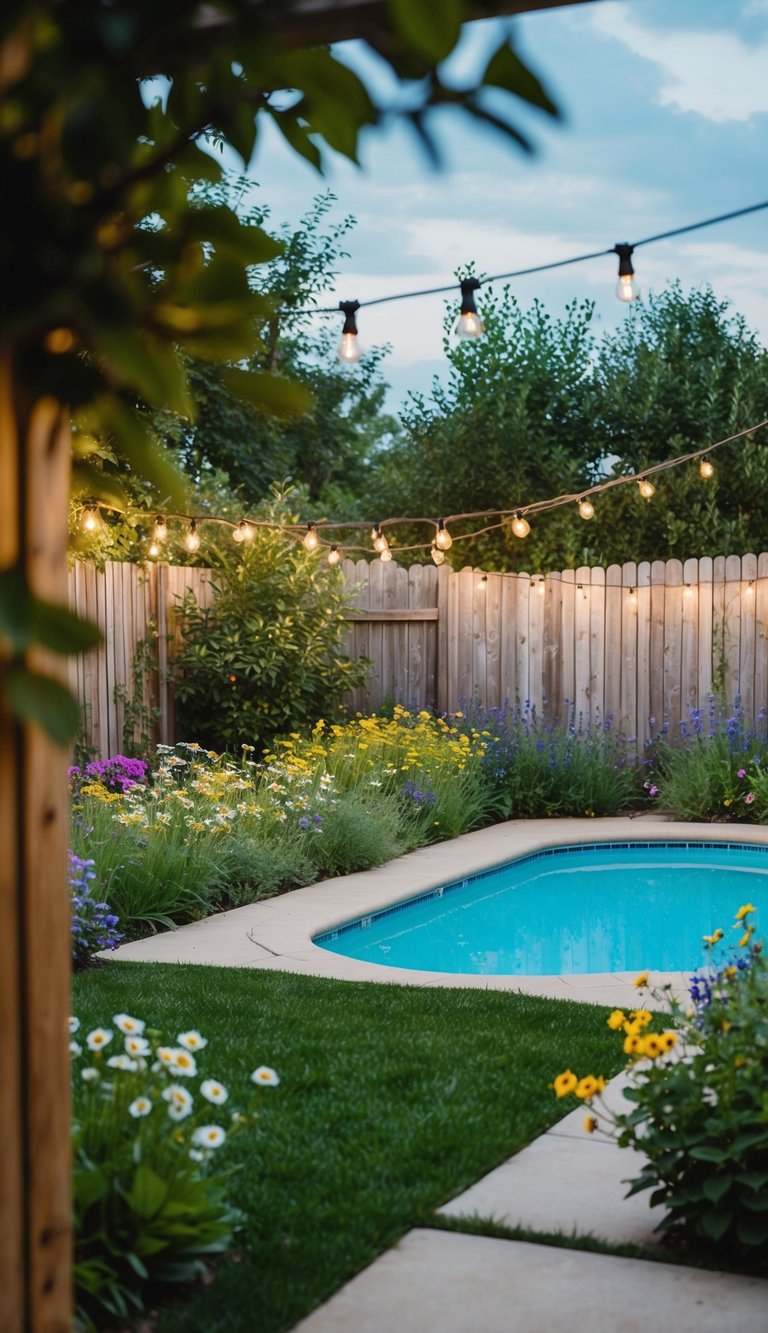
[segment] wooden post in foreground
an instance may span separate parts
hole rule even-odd
[[[67,755],[36,726],[21,726],[0,713],[0,1328],[5,1333],[63,1333],[71,1328],[71,1249],[69,1056],[66,1020],[69,1010],[70,952],[66,859],[68,838]],[[38,597],[67,605],[66,545],[70,456],[69,414],[51,398],[23,404],[14,396],[12,356],[0,349],[0,571],[20,564]],[[64,659],[36,651],[28,665],[64,679]]]

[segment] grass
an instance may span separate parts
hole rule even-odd
[[[290,1327],[414,1225],[431,1223],[433,1210],[549,1127],[563,1111],[547,1084],[569,1063],[610,1076],[623,1063],[603,1008],[506,993],[350,983],[248,970],[171,965],[109,963],[76,976],[74,1006],[86,1029],[109,1020],[124,1009],[173,1037],[179,1030],[198,1027],[211,1042],[212,1064],[199,1060],[206,1074],[222,1080],[236,1096],[254,1065],[265,1063],[279,1070],[281,1086],[265,1095],[256,1137],[244,1132],[227,1150],[232,1172],[232,1202],[246,1213],[238,1253],[222,1263],[212,1285],[193,1289],[183,1305],[164,1307],[156,1323],[158,1333],[276,1333]]]

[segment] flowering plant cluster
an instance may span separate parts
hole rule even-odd
[[[733,822],[768,823],[768,711],[762,707],[753,722],[748,721],[738,699],[729,711],[718,710],[715,699],[711,696],[708,717],[700,710],[691,710],[687,719],[680,722],[680,737],[673,741],[665,728],[647,747],[644,765],[654,773],[654,781],[645,783],[646,791],[679,819]]]
[[[734,956],[718,963],[715,954],[726,938],[720,927],[703,939],[713,959],[705,971],[691,978],[690,1003],[684,1006],[670,994],[670,986],[650,990],[651,998],[672,1013],[673,1027],[655,1031],[659,1019],[647,1010],[612,1011],[607,1024],[621,1035],[631,1074],[623,1096],[633,1104],[628,1112],[612,1110],[600,1097],[602,1079],[578,1078],[568,1069],[553,1081],[558,1098],[572,1094],[590,1104],[584,1128],[612,1136],[620,1146],[636,1148],[646,1159],[640,1175],[630,1181],[629,1195],[651,1188],[651,1204],[663,1204],[667,1212],[658,1229],[682,1235],[703,1247],[715,1245],[737,1257],[759,1254],[768,1240],[768,967],[760,942],[755,940],[754,904],[748,903],[739,908],[733,925],[740,935]],[[648,973],[643,973],[634,983],[641,989],[648,986]]]
[[[95,899],[93,883],[96,879],[95,862],[91,859],[80,858],[70,851],[68,880],[70,891],[72,950],[73,965],[77,967],[84,965],[95,951],[105,949],[114,949],[124,937],[118,930],[119,918],[112,911],[108,903]]]
[[[78,790],[90,782],[96,782],[113,791],[124,792],[130,789],[134,784],[146,782],[148,764],[143,760],[120,755],[116,755],[106,760],[92,760],[82,767],[72,766],[69,770],[70,783]]]
[[[232,1108],[230,1090],[216,1077],[202,1075],[207,1039],[194,1028],[179,1033],[173,1045],[163,1043],[162,1033],[127,1013],[114,1014],[111,1027],[96,1027],[82,1035],[77,1017],[69,1019],[73,1068],[74,1201],[76,1232],[76,1284],[81,1326],[101,1328],[105,1314],[123,1320],[143,1310],[148,1283],[187,1281],[203,1272],[203,1257],[225,1251],[239,1217],[229,1204],[218,1156],[230,1138],[255,1123],[258,1089],[279,1085],[278,1073],[264,1064],[251,1072],[252,1094],[244,1109]]]

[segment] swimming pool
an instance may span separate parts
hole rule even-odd
[[[340,955],[399,968],[476,975],[559,976],[641,970],[691,971],[707,960],[701,936],[721,926],[734,945],[739,936],[730,928],[737,908],[748,900],[760,908],[768,883],[768,846],[704,841],[631,841],[569,844],[541,849],[477,874],[460,879],[314,936],[313,944]]]

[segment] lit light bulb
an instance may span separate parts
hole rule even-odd
[[[184,544],[188,552],[193,553],[197,552],[200,546],[200,536],[197,527],[196,520],[192,519],[190,523],[189,529],[184,539]]]
[[[97,508],[94,506],[87,506],[83,513],[82,522],[82,526],[85,531],[89,533],[95,532],[99,526],[99,517]]]
[[[745,595],[749,597],[753,597],[753,585],[754,581],[750,579],[745,590]]]
[[[591,520],[595,514],[595,507],[589,499],[583,498],[578,505],[578,510],[579,514],[583,520]]]
[[[701,460],[699,469],[700,475],[703,479],[711,479],[715,472],[714,466],[710,460],[706,458]]]
[[[477,312],[474,297],[474,292],[480,289],[481,283],[475,278],[469,278],[461,281],[461,304],[460,313],[454,327],[454,333],[461,340],[481,337],[484,332],[484,323]]]
[[[479,591],[484,592],[486,591],[488,582],[488,578],[487,574],[483,574],[478,582],[478,587]]]
[[[234,528],[232,532],[232,538],[237,544],[244,542],[246,539],[245,525],[242,519]]]
[[[629,590],[629,595],[628,599],[631,606],[636,607],[637,605],[637,594],[635,588],[631,587]]]
[[[511,524],[511,529],[514,535],[520,539],[524,539],[530,532],[530,525],[527,520],[523,517],[522,512],[518,511],[514,519]]]
[[[351,364],[357,362],[363,354],[359,342],[357,325],[355,315],[359,307],[359,301],[339,302],[339,309],[343,312],[345,317],[342,332],[338,346],[338,356],[340,361],[345,364]]]
[[[330,548],[327,558],[327,565],[334,566],[339,564],[341,556],[337,545],[333,544]]]
[[[616,288],[616,296],[623,302],[631,302],[638,299],[640,295],[640,290],[635,278],[631,257],[634,248],[626,242],[615,246],[614,251],[619,257],[618,281]]]
[[[655,493],[656,487],[646,478],[642,478],[638,483],[640,494],[645,499],[651,499]]]
[[[376,552],[381,553],[388,545],[387,539],[383,533],[380,525],[375,525],[371,530],[371,535],[373,547]]]
[[[684,591],[684,596],[689,599],[693,596],[693,590],[690,583],[686,583]]]
[[[155,522],[153,537],[155,543],[163,543],[167,538],[168,533],[166,521],[162,515],[158,515]]]
[[[440,518],[437,532],[435,538],[435,544],[440,550],[445,551],[449,550],[453,543],[453,539],[445,526],[444,520]]]
[[[150,545],[148,549],[148,555],[152,558],[157,558],[160,554],[160,548],[157,542],[153,540]]]
[[[383,562],[389,562],[392,560],[393,556],[388,544],[381,549],[380,554],[380,560]]]
[[[445,555],[444,550],[438,547],[434,542],[431,549],[431,557],[434,564],[439,567],[445,563]]]
[[[544,596],[546,588],[545,579],[541,578],[538,583],[537,588],[537,592],[539,596]]]
[[[315,524],[311,522],[307,524],[307,531],[303,539],[303,545],[307,552],[312,553],[318,548],[319,543],[319,539],[317,535]]]

